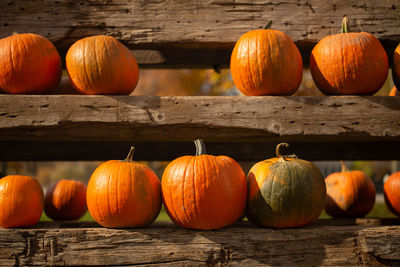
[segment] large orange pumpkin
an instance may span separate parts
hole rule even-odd
[[[62,72],[62,67],[60,55],[54,45],[48,39],[36,34],[16,34],[6,38],[0,39],[0,90],[6,93],[17,94],[33,94],[50,93],[56,90],[60,81]]]
[[[326,189],[324,179],[318,168],[310,162],[298,158],[294,155],[286,156],[281,154],[280,150],[282,146],[288,146],[288,143],[281,143],[276,148],[276,153],[277,157],[269,159],[256,163],[251,169],[247,177],[248,183],[248,201],[246,211],[246,215],[250,222],[260,226],[276,228],[281,228],[302,227],[316,221],[324,208],[326,196]]]
[[[100,35],[101,36],[94,36],[81,39],[74,43],[69,49],[66,56],[66,67],[73,86],[78,90],[85,94],[128,95],[134,90],[137,84],[139,76],[139,70],[137,62],[130,50],[113,37]]]
[[[81,182],[73,180],[63,180],[65,179],[59,181],[53,185],[46,191],[45,198],[44,211],[48,217],[54,220],[74,220],[78,219],[84,215],[87,209],[86,202],[86,186]]]
[[[279,30],[264,29],[248,31],[238,40],[232,52],[230,66],[231,73],[234,83],[241,92],[246,95],[290,95],[296,92],[301,82],[303,73],[303,65],[301,56],[298,49],[289,36]]]
[[[369,33],[364,32],[354,33],[348,33],[347,18],[345,17],[342,24],[342,33],[325,37],[313,48],[310,60],[310,68],[313,79],[317,86],[324,94],[331,95],[372,95],[380,89],[386,80],[388,73],[388,59],[385,51],[379,40]]]
[[[151,224],[155,220],[159,213],[161,208],[161,194],[160,181],[154,172],[146,166],[132,161],[134,148],[132,147],[126,159],[121,161],[119,160],[112,160],[102,163],[93,173],[89,181],[87,189],[87,206],[90,213],[94,220],[104,227],[113,228],[139,227]]]
[[[327,198],[325,210],[328,214],[334,217],[363,217],[371,211],[375,202],[376,191],[373,183],[369,177],[363,172],[359,170],[349,171],[342,161],[342,171],[340,172],[333,173],[327,176],[326,180],[327,192]]]
[[[393,59],[392,72],[392,76],[394,83],[397,88],[400,88],[400,43],[395,49]]]
[[[247,190],[245,174],[239,164],[231,158],[226,156],[217,156],[207,155],[205,150],[204,143],[200,140],[196,140],[196,156],[183,156],[172,161],[166,168],[162,177],[162,194],[165,208],[172,221],[181,227],[204,230],[215,229],[221,228],[231,224],[238,220],[245,210]]]
[[[400,216],[400,172],[396,172],[389,176],[389,178],[385,181],[384,186],[384,197],[386,205],[390,211],[391,211],[398,216]]]
[[[37,224],[40,219],[43,209],[43,202],[44,200],[43,189],[38,181],[28,176],[16,175],[10,175],[0,179],[0,226],[5,228],[20,227],[28,227]]]

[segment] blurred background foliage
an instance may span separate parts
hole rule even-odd
[[[140,77],[138,85],[132,95],[171,96],[197,96],[206,95],[217,96],[222,95],[229,96],[242,95],[235,86],[232,80],[229,69],[216,70],[210,69],[196,69],[192,70],[182,69],[177,70],[155,69],[145,69],[140,71]],[[79,180],[87,184],[88,180],[95,169],[101,162],[81,162],[2,162],[0,171],[4,174],[18,174],[31,176],[39,180],[45,190],[50,185],[61,179],[72,179]],[[347,162],[348,168],[362,170],[369,175],[374,182],[378,191],[377,201],[373,210],[368,216],[371,217],[394,217],[394,215],[387,210],[383,202],[382,191],[383,180],[392,172],[398,170],[399,162],[383,161],[355,161],[353,162]],[[303,75],[303,80],[299,90],[294,94],[300,96],[321,96],[323,95],[316,87],[313,81],[309,70],[305,69]],[[315,162],[325,176],[333,172],[340,171],[340,162]],[[143,162],[155,171],[160,179],[164,169],[169,162]],[[382,89],[375,95],[388,95],[390,90],[393,86],[392,76],[390,72],[387,80]],[[241,162],[242,166],[246,174],[255,162]],[[162,221],[170,220],[163,210],[158,219]],[[88,212],[81,220],[92,220]],[[324,213],[320,217],[325,218],[330,217]],[[43,215],[42,220],[48,220],[47,216]],[[71,90],[67,93],[73,93]]]

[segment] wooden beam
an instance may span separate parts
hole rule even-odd
[[[15,32],[31,32],[40,34],[53,41],[63,56],[72,43],[83,37],[102,34],[114,36],[135,52],[142,67],[229,67],[230,53],[234,44],[241,35],[250,30],[263,28],[269,21],[273,22],[272,27],[288,34],[298,45],[307,64],[310,49],[316,42],[324,37],[338,32],[343,14],[350,18],[350,26],[353,31],[364,31],[372,33],[381,40],[391,58],[394,48],[400,40],[400,4],[396,1],[376,1],[372,0],[354,1],[339,0],[333,1],[307,0],[296,0],[276,1],[264,0],[250,1],[246,0],[188,1],[165,0],[157,1],[124,0],[110,1],[95,1],[49,0],[34,1],[30,0],[9,0],[0,2],[0,37],[8,36]]]
[[[113,159],[123,159],[125,158],[130,146],[136,146],[134,159],[138,161],[170,161],[184,155],[194,155],[195,151],[194,144],[190,142],[106,142],[41,142],[8,141],[4,142],[0,142],[0,161],[103,161]],[[290,142],[290,148],[283,152],[290,155],[294,153],[300,158],[312,161],[339,160],[400,160],[400,142],[304,142]],[[275,157],[275,148],[278,142],[233,142],[229,143],[219,142],[206,142],[207,154],[216,155],[227,155],[239,161],[260,161],[269,158]]]
[[[35,96],[29,95],[0,95],[0,141],[5,142],[12,141],[97,142],[191,142],[197,138],[202,138],[207,142],[355,142],[400,142],[400,98],[379,96],[359,97],[355,96],[341,97],[273,97],[269,96],[257,97],[225,96],[181,97],[129,96],[94,96],[48,95]]]
[[[398,265],[400,261],[400,225],[378,226],[354,225],[350,226],[314,225],[299,229],[287,229],[277,230],[258,228],[245,222],[216,231],[200,231],[180,229],[170,224],[158,223],[146,228],[120,230],[101,228],[91,222],[69,226],[64,224],[62,228],[52,223],[41,223],[33,229],[0,229],[0,263],[5,266],[119,266],[135,265],[146,266],[162,265],[167,266],[185,265],[202,266],[219,266],[223,265],[244,266],[297,265],[317,266],[350,266],[358,265],[369,266]]]

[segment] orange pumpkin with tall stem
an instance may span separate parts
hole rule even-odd
[[[196,149],[196,156],[183,156],[172,161],[166,168],[162,177],[162,194],[165,208],[172,221],[181,227],[204,230],[215,229],[221,228],[231,224],[238,220],[243,214],[246,204],[247,188],[245,175],[239,164],[231,158],[226,156],[214,156],[206,154],[204,143],[199,139],[195,141]]]
[[[387,78],[388,72],[388,59],[385,50],[377,38],[367,32],[349,33],[348,20],[344,16],[342,24],[342,33],[337,34],[325,37],[313,48],[310,60],[310,68],[313,79],[317,86],[324,94],[331,95],[371,95],[378,91],[383,85]]]
[[[151,224],[155,220],[159,213],[161,208],[161,194],[160,181],[154,172],[145,165],[137,163],[132,160],[134,149],[132,146],[126,160],[112,160],[102,163],[93,173],[89,181],[87,189],[87,206],[90,213],[94,220],[104,227],[113,228],[139,227]]]

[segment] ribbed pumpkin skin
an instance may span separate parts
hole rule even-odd
[[[101,164],[94,172],[89,181],[87,189],[87,205],[90,213],[94,220],[104,227],[113,228],[139,227],[151,224],[155,220],[159,213],[161,208],[161,191],[159,179],[151,169],[141,164],[133,162],[125,162],[117,160],[111,160]]]
[[[45,203],[44,208],[46,215],[50,218],[54,220],[74,220],[78,219],[84,215],[87,209],[86,202],[86,186],[82,183],[78,181],[70,180],[60,180],[55,184],[50,187],[46,192],[45,197]]]
[[[180,227],[203,230],[218,229],[229,225],[235,222],[242,216],[246,204],[247,190],[245,174],[239,164],[231,158],[226,156],[214,156],[205,154],[197,156],[184,156],[176,159],[169,164],[165,170],[161,181],[162,187],[162,194],[165,208],[172,221],[176,223]]]
[[[376,192],[374,184],[366,174],[359,170],[331,173],[326,179],[327,193],[327,198],[325,210],[328,214],[334,217],[363,217],[371,211],[374,205]]]
[[[397,89],[395,85],[391,90],[389,94],[389,96],[399,96],[400,94],[400,93]]]
[[[0,179],[0,226],[5,228],[20,227],[28,227],[37,224],[40,219],[43,209],[44,196],[42,187],[38,181],[28,176],[16,175],[10,175]]]
[[[341,33],[323,38],[312,50],[310,61],[310,68],[313,79],[317,86],[324,94],[331,95],[372,95],[380,89],[386,80],[388,73],[388,59],[385,51],[379,40],[369,33],[362,32],[360,33]]]
[[[15,94],[41,94],[54,92],[57,88],[61,78],[62,70],[61,58],[55,46],[48,39],[36,34],[17,34],[6,38],[0,39],[0,90],[6,93]]]
[[[66,67],[73,86],[78,90],[85,94],[126,95],[130,94],[135,88],[137,84],[139,76],[139,68],[136,60],[128,48],[113,37],[100,35],[101,36],[94,36],[81,39],[74,43],[69,49],[66,56]]]
[[[400,172],[396,172],[389,176],[384,185],[384,197],[386,205],[390,211],[391,211],[398,216],[400,216]]]
[[[248,177],[248,201],[246,211],[246,215],[250,222],[260,226],[276,228],[284,228],[303,227],[315,221],[319,216],[324,208],[326,196],[326,191],[324,179],[320,171],[310,162],[304,160],[288,158],[284,160],[281,158],[274,158],[256,163],[249,172]]]
[[[400,88],[400,43],[396,48],[394,52],[392,70],[392,76],[394,83],[397,88]],[[399,95],[398,93],[397,95]]]
[[[301,55],[298,49],[289,36],[279,30],[256,30],[245,33],[237,42],[233,50],[231,57],[230,69],[234,83],[241,92],[246,95],[290,95],[296,92],[301,82],[303,73],[303,65]]]

